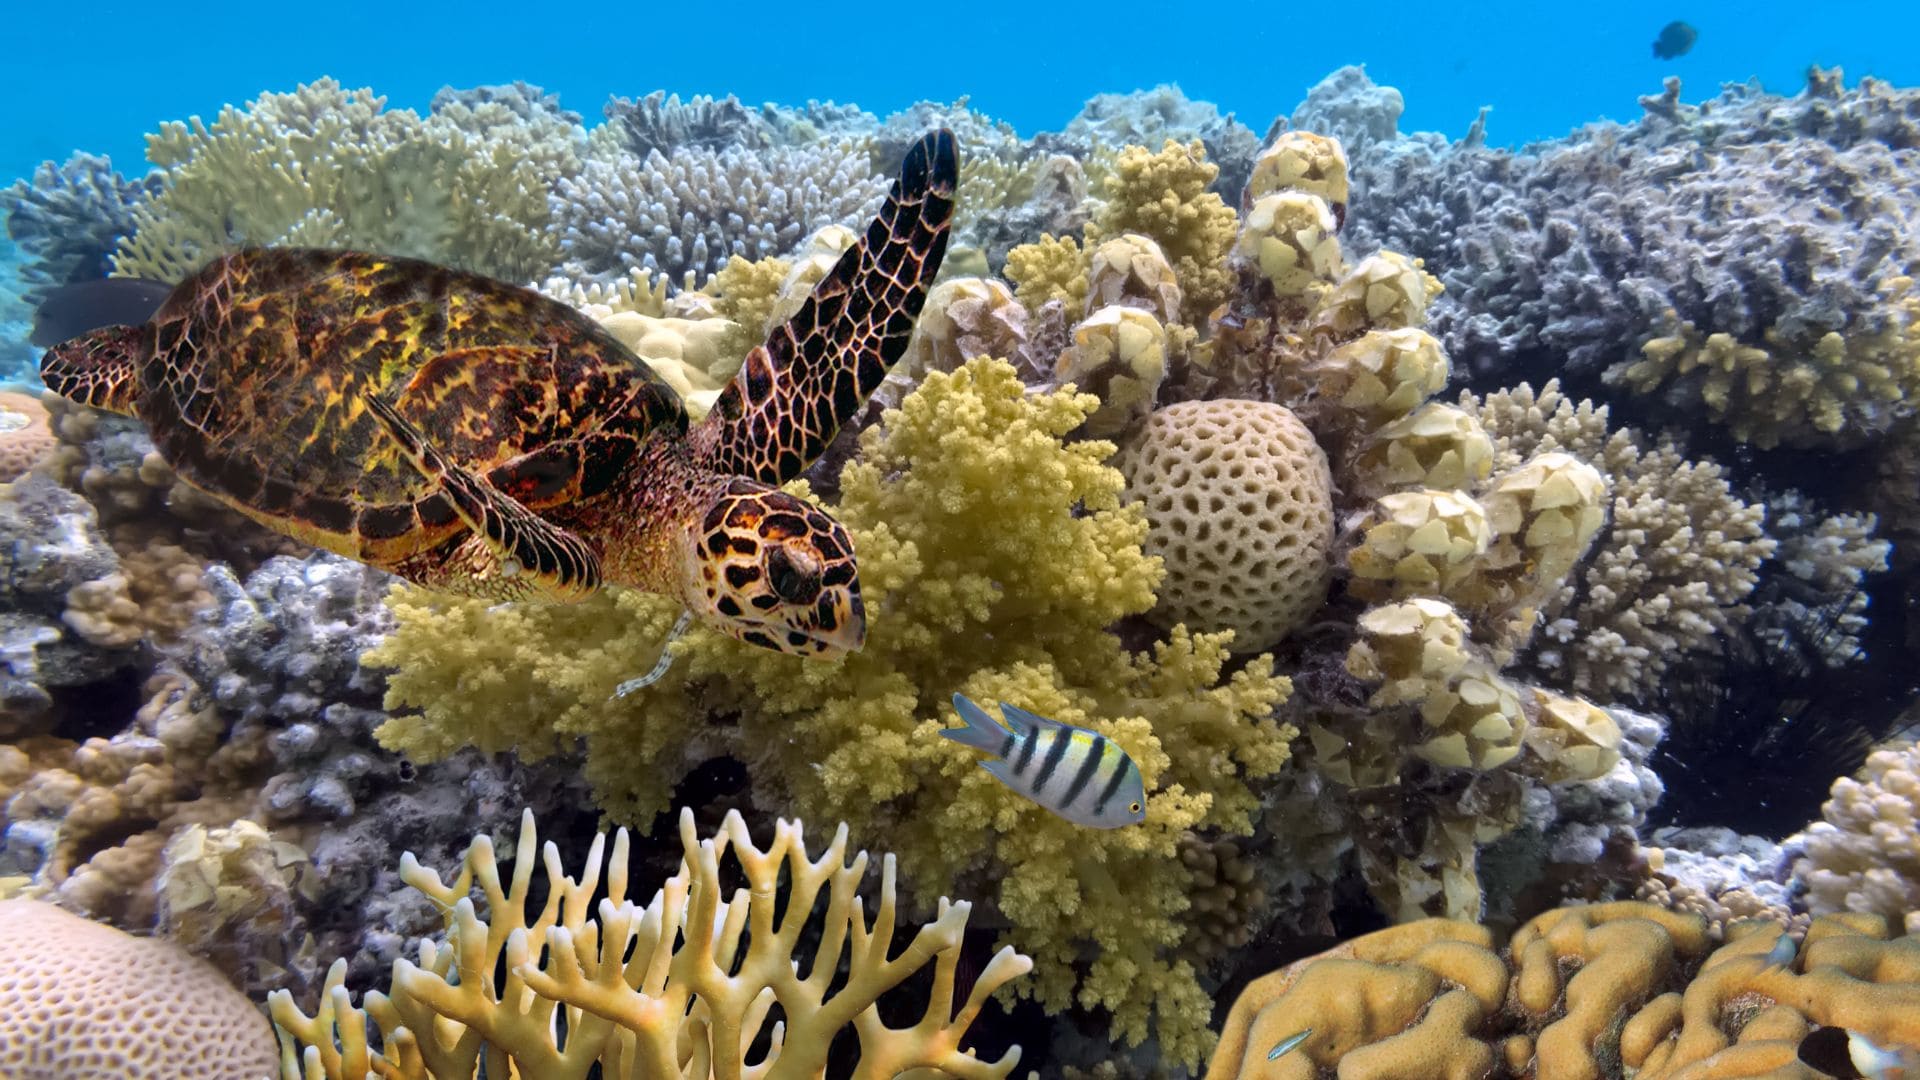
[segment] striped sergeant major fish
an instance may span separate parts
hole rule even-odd
[[[1003,701],[1000,706],[1005,725],[999,724],[963,694],[955,693],[952,701],[965,727],[944,729],[941,736],[996,756],[979,764],[1010,789],[1072,823],[1093,828],[1116,828],[1142,821],[1145,815],[1144,783],[1138,767],[1124,751],[1100,734],[1032,714]]]

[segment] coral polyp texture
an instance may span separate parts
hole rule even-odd
[[[959,1047],[990,995],[1031,968],[1029,959],[1005,947],[982,966],[956,1012],[956,978],[971,904],[940,899],[935,920],[921,927],[897,954],[894,856],[883,856],[880,888],[871,922],[858,893],[869,867],[864,850],[849,858],[845,825],[818,857],[808,854],[799,822],[782,820],[766,848],[756,846],[737,812],[710,838],[698,837],[690,809],[678,819],[684,861],[648,901],[629,898],[628,833],[596,836],[578,878],[568,875],[552,842],[540,851],[531,812],[523,816],[510,879],[503,883],[490,840],[477,836],[451,883],[406,854],[401,875],[447,913],[446,943],[422,942],[416,962],[396,960],[389,991],[370,993],[358,1008],[344,988],[345,961],[335,963],[316,1013],[303,1013],[285,992],[274,994],[270,1007],[281,1037],[283,1076],[308,1080],[351,1080],[375,1074],[407,1080],[470,1080],[484,1074],[551,1078],[730,1077],[804,1078],[826,1075],[835,1037],[850,1025],[858,1037],[858,1059],[840,1063],[836,1075],[881,1080],[919,1069],[964,1080],[998,1080],[1020,1061],[1017,1047],[990,1063]],[[877,1001],[931,964],[933,973],[925,1011],[916,1024],[895,1028],[882,1020]],[[547,898],[537,911],[529,905],[539,851]],[[747,882],[726,896],[722,868]],[[381,1044],[369,1046],[369,1018]],[[483,920],[473,894],[487,903]]]
[[[1884,1048],[1920,1046],[1920,940],[1890,931],[1884,919],[1862,916],[1818,918],[1780,960],[1783,929],[1767,921],[1736,924],[1721,945],[1709,935],[1706,919],[1631,902],[1556,909],[1531,920],[1496,951],[1493,934],[1481,925],[1438,919],[1409,923],[1362,937],[1253,981],[1234,1002],[1206,1080],[1309,1078],[1337,1064],[1339,1075],[1359,1080],[1414,1075],[1465,1077],[1815,1077],[1829,1075],[1801,1064],[1800,1046],[1819,1026],[1839,1026]],[[1268,1049],[1303,1031],[1308,1037],[1275,1061]]]

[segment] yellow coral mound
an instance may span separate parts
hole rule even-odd
[[[272,1013],[281,1033],[284,1075],[307,1080],[352,1080],[377,1074],[395,1080],[470,1080],[478,1075],[580,1080],[596,1067],[606,1080],[648,1078],[798,1080],[826,1075],[833,1038],[850,1023],[858,1036],[859,1060],[839,1073],[857,1080],[886,1080],[919,1068],[962,1080],[1002,1080],[1019,1062],[1017,1046],[996,1062],[981,1061],[957,1047],[991,992],[1030,969],[1030,960],[1004,948],[981,971],[957,1016],[954,1011],[955,976],[971,904],[940,901],[936,921],[921,927],[901,954],[891,957],[896,917],[893,856],[885,856],[876,912],[870,924],[857,893],[868,866],[865,851],[849,860],[845,826],[818,859],[808,856],[799,822],[781,821],[768,848],[755,847],[738,812],[728,814],[717,836],[699,840],[689,809],[678,823],[685,854],[679,870],[644,906],[627,897],[628,840],[621,829],[607,854],[604,833],[595,839],[579,879],[565,875],[552,843],[544,851],[548,896],[537,915],[528,910],[537,844],[531,812],[524,814],[510,885],[502,885],[490,840],[476,836],[452,885],[405,855],[401,877],[449,913],[447,945],[422,942],[419,963],[396,960],[389,994],[369,993],[363,1012],[342,987],[346,962],[334,964],[316,1015],[303,1014],[284,990],[272,995]],[[929,1004],[916,1025],[892,1029],[880,1017],[876,1000],[931,962],[935,968]],[[730,852],[747,884],[724,902],[721,866]],[[770,1027],[770,1044],[759,1062],[745,1063],[754,1042]],[[382,1036],[379,1050],[366,1043],[369,1016]],[[479,918],[471,891],[485,896],[490,923]],[[812,959],[801,976],[803,936]],[[775,1004],[783,1020],[768,1024]]]
[[[1178,947],[1194,930],[1186,917],[1193,872],[1178,859],[1179,836],[1195,828],[1250,833],[1259,801],[1247,784],[1284,766],[1294,730],[1272,718],[1291,686],[1258,657],[1226,679],[1223,638],[1177,631],[1148,657],[1129,654],[1107,627],[1150,608],[1161,567],[1140,548],[1147,528],[1139,508],[1120,506],[1121,474],[1103,463],[1112,444],[1062,441],[1097,407],[1096,398],[1063,391],[1029,395],[1008,363],[975,358],[951,374],[936,372],[863,437],[861,458],[846,469],[836,514],[854,537],[870,624],[866,648],[835,664],[794,660],[696,628],[677,644],[678,660],[658,684],[628,699],[609,701],[612,687],[652,664],[678,611],[658,598],[630,592],[573,607],[489,606],[402,588],[390,600],[399,625],[366,662],[392,668],[384,742],[427,761],[468,745],[537,756],[584,737],[588,774],[603,805],[620,820],[647,820],[693,764],[724,753],[748,764],[757,796],[786,811],[845,818],[858,837],[885,837],[921,895],[972,880],[1008,923],[1007,941],[1034,955],[1042,972],[1027,991],[1056,1011],[1072,1002],[1113,1011],[1117,1034],[1137,1043],[1154,1029],[1168,1059],[1194,1061],[1205,1053],[1210,1003]],[[1007,701],[1105,734],[1134,757],[1150,788],[1146,823],[1091,836],[1008,791],[975,765],[975,756],[939,737],[955,690],[981,701]]]
[[[1883,1046],[1920,1046],[1920,938],[1890,938],[1885,920],[1859,915],[1816,919],[1795,953],[1781,962],[1779,926],[1759,921],[1734,925],[1726,944],[1715,949],[1704,919],[1632,901],[1556,910],[1530,921],[1498,955],[1485,928],[1436,918],[1379,931],[1256,980],[1242,993],[1227,1020],[1206,1080],[1306,1080],[1336,1066],[1342,1078],[1535,1076],[1572,1079],[1761,1078],[1813,1080],[1823,1075],[1797,1062],[1798,1043],[1820,1025],[1841,1025]],[[1311,1037],[1275,1061],[1266,1056],[1279,1041],[1311,1028]]]

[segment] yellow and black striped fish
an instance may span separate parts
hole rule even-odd
[[[952,701],[965,727],[942,730],[942,737],[997,756],[979,764],[1012,790],[1072,823],[1094,828],[1116,828],[1142,821],[1145,815],[1145,791],[1139,768],[1123,750],[1100,734],[1032,714],[1003,701],[1000,707],[1006,723],[1003,727],[962,694],[955,693]]]

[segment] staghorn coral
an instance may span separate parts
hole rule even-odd
[[[866,218],[884,195],[888,180],[873,172],[864,149],[850,142],[755,152],[736,147],[714,150],[691,147],[641,156],[627,153],[590,155],[577,175],[558,179],[552,198],[552,218],[561,238],[563,272],[582,285],[613,280],[639,265],[673,280],[720,271],[734,255],[753,261],[790,252],[813,230],[826,223],[846,224]]]
[[[1794,876],[1808,888],[1807,907],[1815,913],[1862,912],[1904,922],[1909,933],[1920,934],[1920,745],[1877,750],[1869,756],[1858,778],[1842,777],[1834,782],[1828,802],[1823,807],[1823,821],[1814,823],[1802,836],[1806,856],[1794,865]]]
[[[936,372],[863,437],[863,457],[846,468],[835,513],[855,537],[870,624],[866,648],[834,664],[794,663],[696,628],[674,646],[676,662],[658,684],[628,699],[608,700],[613,686],[653,660],[677,611],[637,592],[594,599],[574,608],[516,606],[500,609],[401,589],[391,600],[398,627],[365,661],[392,669],[384,742],[428,761],[468,744],[538,757],[585,737],[587,775],[602,806],[621,820],[640,820],[664,807],[675,782],[696,763],[729,754],[748,765],[755,797],[775,806],[843,813],[857,835],[891,835],[909,886],[976,884],[1011,942],[1039,960],[1042,974],[1027,991],[1055,1012],[1071,1002],[1112,1011],[1115,1036],[1136,1044],[1152,1032],[1169,1060],[1195,1060],[1204,1053],[1207,1003],[1191,964],[1174,953],[1191,931],[1185,919],[1191,873],[1177,858],[1182,831],[1249,832],[1260,805],[1249,783],[1283,768],[1293,730],[1270,717],[1290,686],[1261,658],[1223,679],[1224,641],[1178,631],[1147,655],[1129,655],[1106,627],[1150,607],[1160,566],[1141,551],[1144,517],[1118,504],[1122,475],[1101,463],[1111,444],[1061,441],[1094,408],[1094,398],[1058,391],[1028,395],[1009,364],[976,358],[951,374]],[[938,737],[954,690],[984,701],[1006,700],[1114,738],[1138,763],[1152,790],[1144,826],[1089,836],[1013,795]]]
[[[1611,522],[1589,559],[1544,607],[1545,624],[1529,662],[1550,682],[1607,700],[1632,700],[1646,695],[1676,660],[1705,647],[1749,613],[1745,603],[1776,543],[1765,531],[1765,507],[1737,499],[1717,464],[1688,460],[1668,437],[1655,443],[1631,427],[1609,431],[1609,409],[1569,400],[1552,380],[1537,392],[1527,385],[1479,397],[1463,392],[1459,407],[1477,418],[1493,438],[1498,466],[1544,451],[1562,450],[1592,464],[1612,481]]]
[[[1752,597],[1753,614],[1748,626],[1777,655],[1800,655],[1810,664],[1837,670],[1863,658],[1863,638],[1868,629],[1866,578],[1887,570],[1894,544],[1876,536],[1880,524],[1875,514],[1825,514],[1797,490],[1767,500],[1767,530],[1777,543],[1772,572],[1764,578]]]
[[[850,1024],[858,1038],[858,1058],[842,1076],[876,1080],[923,1071],[964,1080],[1000,1080],[1019,1063],[1018,1047],[990,1063],[958,1048],[991,993],[1030,970],[1031,960],[1006,947],[985,965],[955,1015],[955,976],[972,905],[941,899],[936,920],[920,928],[900,955],[890,957],[895,932],[894,857],[884,856],[880,893],[871,924],[856,892],[868,867],[864,850],[847,862],[848,831],[843,824],[818,859],[807,853],[798,821],[780,820],[768,848],[755,846],[740,815],[730,812],[715,837],[697,839],[692,810],[683,810],[678,824],[685,856],[679,869],[645,905],[628,899],[628,834],[597,835],[578,879],[565,874],[553,844],[543,851],[548,901],[537,914],[527,907],[537,844],[531,811],[523,816],[510,887],[502,883],[488,837],[476,837],[451,885],[408,853],[401,866],[407,882],[446,911],[447,943],[422,942],[418,964],[396,960],[389,992],[369,994],[363,1012],[343,989],[345,962],[336,962],[320,1009],[309,1017],[283,992],[269,1002],[281,1038],[283,1075],[311,1080],[347,1080],[373,1074],[413,1080],[468,1080],[483,1073],[569,1080],[594,1073],[613,1079],[672,1076],[695,1080],[751,1074],[781,1080],[825,1075],[834,1038]],[[877,1001],[931,962],[934,968],[931,998],[918,1023],[896,1029],[882,1020]],[[723,901],[722,867],[730,860],[749,883]],[[753,1067],[745,1063],[777,1004],[782,1019],[771,1023],[770,1044]],[[807,976],[800,975],[802,935],[814,942]],[[368,1045],[368,1018],[382,1035],[380,1048]],[[472,892],[486,898],[488,921],[481,921]],[[824,890],[827,899],[817,924],[812,916]],[[604,880],[607,894],[588,915]]]
[[[0,984],[0,1071],[13,1080],[47,1080],[86,1075],[146,1080],[189,1075],[210,1080],[261,1080],[276,1071],[273,1034],[256,1007],[208,965],[168,942],[143,939],[74,916],[35,899],[0,900],[0,958],[7,976]]]
[[[148,158],[163,174],[164,188],[134,206],[135,233],[121,242],[113,260],[115,274],[168,282],[181,280],[212,256],[239,244],[295,244],[354,247],[428,259],[514,281],[535,281],[550,269],[559,250],[548,226],[547,188],[554,162],[503,139],[467,134],[454,117],[420,117],[408,110],[384,111],[384,99],[367,90],[348,91],[324,78],[287,94],[263,94],[242,110],[226,105],[211,126],[196,118],[167,124],[148,139]]]

